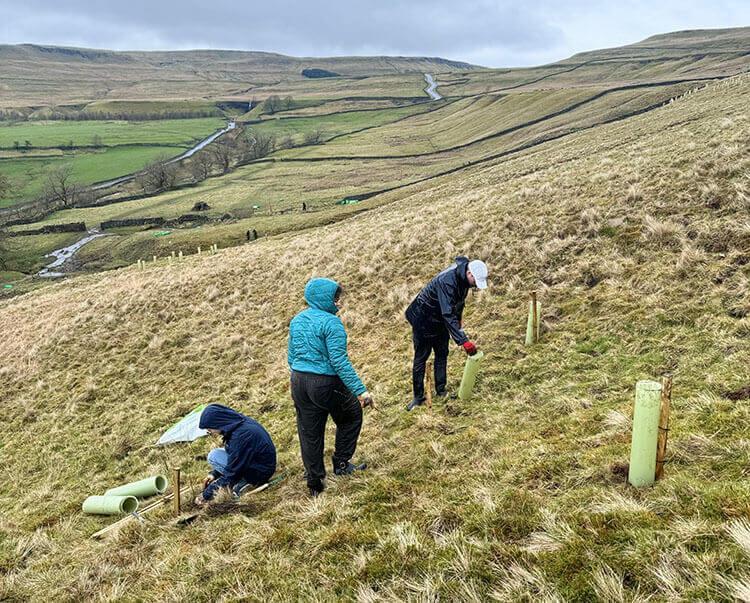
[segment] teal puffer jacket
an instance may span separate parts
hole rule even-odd
[[[347,349],[347,336],[343,323],[336,315],[338,311],[335,305],[334,300],[338,285],[335,281],[323,278],[314,278],[307,283],[304,295],[309,307],[295,316],[291,322],[288,346],[288,363],[291,370],[322,375],[338,375],[349,390],[358,396],[367,390],[349,360]]]

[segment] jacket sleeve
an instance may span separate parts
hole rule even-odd
[[[461,345],[466,342],[468,338],[460,326],[460,315],[454,307],[453,300],[455,296],[455,289],[450,283],[442,282],[437,282],[437,294],[441,315],[451,337],[457,345]]]
[[[223,487],[231,487],[241,480],[242,468],[251,460],[255,453],[256,448],[252,441],[246,440],[242,442],[237,441],[237,451],[233,447],[231,451],[228,451],[228,461],[224,472],[221,476],[206,487],[202,495],[205,500],[211,500],[214,496],[217,490]],[[239,434],[234,435],[236,438]]]
[[[295,359],[294,354],[294,350],[292,342],[292,326],[290,322],[288,341],[288,354],[287,358],[288,364],[290,371],[292,370],[292,366]]]
[[[328,322],[325,334],[325,342],[330,362],[337,374],[353,395],[358,396],[366,391],[365,387],[351,363],[348,356],[347,345],[347,337],[345,329],[340,320],[337,318]]]

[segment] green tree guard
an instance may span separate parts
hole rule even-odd
[[[477,372],[478,372],[480,363],[485,355],[480,351],[472,356],[468,356],[465,365],[463,376],[459,390],[458,395],[461,400],[466,401],[471,398],[476,379]]]
[[[126,484],[106,491],[104,495],[111,496],[128,496],[145,497],[163,493],[167,487],[167,478],[161,475],[155,475],[139,481]]]
[[[126,514],[135,512],[138,508],[139,504],[137,499],[133,496],[106,496],[91,496],[86,499],[82,505],[83,512],[91,514],[110,515],[127,513]]]
[[[631,450],[628,479],[629,483],[636,487],[652,485],[655,480],[656,458],[662,387],[660,383],[649,380],[642,380],[636,384],[636,395],[633,419]]]

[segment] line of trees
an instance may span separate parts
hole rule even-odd
[[[65,111],[53,110],[37,116],[20,111],[6,110],[0,110],[0,121],[34,121],[41,120],[64,121],[84,121],[111,120],[144,121],[172,119],[188,119],[212,117],[219,117],[223,115],[222,111],[215,107],[207,107],[202,109],[174,109],[155,112],[133,111],[124,110],[120,111],[113,110],[92,112],[69,110]]]
[[[264,113],[273,114],[280,111],[289,110],[294,106],[294,102],[292,96],[287,96],[283,99],[278,95],[271,95],[264,101],[262,109]]]

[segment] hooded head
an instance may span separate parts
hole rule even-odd
[[[221,431],[223,435],[227,435],[236,429],[243,422],[245,417],[240,413],[222,405],[216,404],[210,404],[202,411],[199,422],[199,428],[204,429],[215,429]]]
[[[338,309],[335,304],[336,294],[339,289],[339,284],[330,279],[324,278],[313,278],[306,284],[304,295],[306,301],[310,307],[337,315]]]

